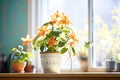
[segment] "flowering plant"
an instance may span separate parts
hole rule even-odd
[[[27,38],[21,38],[23,42],[23,44],[21,45],[16,46],[18,47],[12,48],[12,53],[14,53],[14,57],[13,61],[16,62],[22,62],[29,61],[29,58],[33,56],[31,52],[27,49],[28,50],[24,50],[24,47],[28,47],[26,46],[33,40],[31,39],[30,38],[28,34],[26,37]]]
[[[92,42],[88,42],[90,41],[86,42],[85,42],[80,51],[80,56],[81,60],[83,58],[85,58],[83,59],[88,58],[88,50],[91,46],[92,48]]]
[[[67,16],[63,13],[59,13],[58,11],[56,12],[52,15],[51,14],[51,19],[50,21],[45,23],[40,27],[38,27],[38,31],[34,39],[33,40],[33,45],[35,50],[41,49],[39,50],[42,52],[60,52],[62,54],[66,52],[67,51],[72,51],[75,55],[75,51],[74,44],[78,42],[78,40],[76,39],[74,31],[70,28],[70,25],[71,23]]]

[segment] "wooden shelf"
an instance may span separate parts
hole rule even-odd
[[[0,80],[7,80],[5,79],[14,80],[68,80],[66,79],[71,80],[81,80],[79,79],[84,80],[120,80],[120,73],[118,72],[113,72],[109,73],[105,72],[96,72],[98,73],[94,72],[85,72],[83,73],[67,73],[53,74],[49,74],[35,73],[20,73],[22,74],[18,73],[4,73],[0,74]]]

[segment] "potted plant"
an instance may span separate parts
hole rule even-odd
[[[86,72],[88,71],[88,49],[90,48],[91,44],[90,42],[85,42],[83,46],[80,51],[80,56],[79,56],[81,67],[81,71]]]
[[[35,71],[35,67],[36,66],[32,65],[32,62],[28,60],[26,63],[26,66],[24,70],[26,72],[30,72],[34,73]]]
[[[113,15],[112,18],[115,22],[116,23],[112,23],[112,28],[110,28],[110,32],[111,36],[110,34],[111,40],[110,38],[110,43],[112,43],[111,47],[109,51],[112,51],[109,53],[113,54],[111,56],[110,54],[109,61],[106,62],[109,64],[105,65],[109,67],[107,67],[107,71],[115,71],[115,67],[116,67],[116,71],[120,71],[119,67],[120,67],[119,61],[120,62],[119,56],[120,48],[120,23],[119,25],[120,21],[120,16],[119,18],[120,12],[119,13],[120,10],[117,8],[119,7],[115,7],[112,11]]]
[[[110,54],[111,55],[108,55],[106,63],[106,71],[109,72],[114,72],[115,71],[115,67],[116,63],[114,56]]]
[[[12,68],[12,72],[16,72],[18,73],[21,72],[19,73],[24,72],[24,69],[26,65],[26,60],[27,62],[32,55],[32,53],[31,52],[27,50],[26,52],[23,47],[27,46],[31,41],[32,40],[28,39],[28,34],[26,38],[20,38],[23,40],[23,44],[21,45],[16,46],[18,47],[12,48],[12,53],[14,54],[12,64],[11,63]]]
[[[75,43],[79,42],[78,41],[75,36],[75,33],[74,32],[70,27],[71,22],[70,21],[67,16],[63,13],[59,13],[58,11],[52,15],[51,16],[51,20],[45,23],[40,27],[38,27],[38,31],[34,39],[33,40],[33,45],[35,50],[40,50],[41,58],[41,62],[43,69],[45,73],[59,73],[60,71],[61,55],[62,54],[66,53],[68,50],[69,54],[72,54],[72,52],[75,56]]]
[[[116,71],[119,72],[120,72],[120,58],[117,54],[116,63]]]

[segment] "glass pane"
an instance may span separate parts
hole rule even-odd
[[[43,4],[46,6],[43,6],[43,10],[44,9],[48,9],[43,11],[45,11],[44,13],[46,14],[43,14],[44,18],[43,16],[43,21],[41,22],[45,22],[49,20],[51,14],[52,14],[57,11],[62,12],[63,12],[70,17],[70,19],[72,23],[72,27],[76,33],[77,36],[80,41],[81,44],[80,45],[85,42],[88,41],[88,24],[87,26],[88,22],[87,24],[88,16],[87,17],[88,13],[88,3],[87,1],[89,0],[46,0],[47,4],[48,5]],[[80,68],[80,63],[78,57],[80,50],[80,46],[76,47],[78,48],[77,51],[78,49],[77,53],[78,55],[73,57],[72,60],[73,58],[73,62],[72,64],[74,69]],[[63,57],[62,64],[62,68],[65,69],[69,69],[70,67],[70,59],[68,55],[64,55]],[[47,8],[46,7],[47,5]]]
[[[115,58],[118,54],[119,56],[120,50],[120,22],[120,0],[94,0],[93,7],[93,12],[94,16],[93,14],[94,20],[94,35],[93,33],[94,39],[93,38],[94,44],[94,67],[105,67],[105,62],[109,57],[111,55]]]

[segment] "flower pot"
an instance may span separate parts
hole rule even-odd
[[[80,60],[81,71],[84,72],[88,72],[88,58],[84,57],[81,57]]]
[[[41,53],[41,57],[40,55],[41,59],[41,63],[44,73],[60,73],[61,61],[61,54],[57,53]]]
[[[34,72],[35,67],[33,66],[35,65],[26,65],[25,69],[23,70],[26,72]]]
[[[115,71],[115,66],[116,62],[114,61],[107,61],[106,64],[106,70],[107,72],[111,72]]]
[[[116,71],[119,72],[120,72],[120,63],[117,63],[116,67]]]
[[[24,67],[25,69],[26,63],[24,62],[12,62],[12,71],[15,73],[23,73],[24,71]]]

